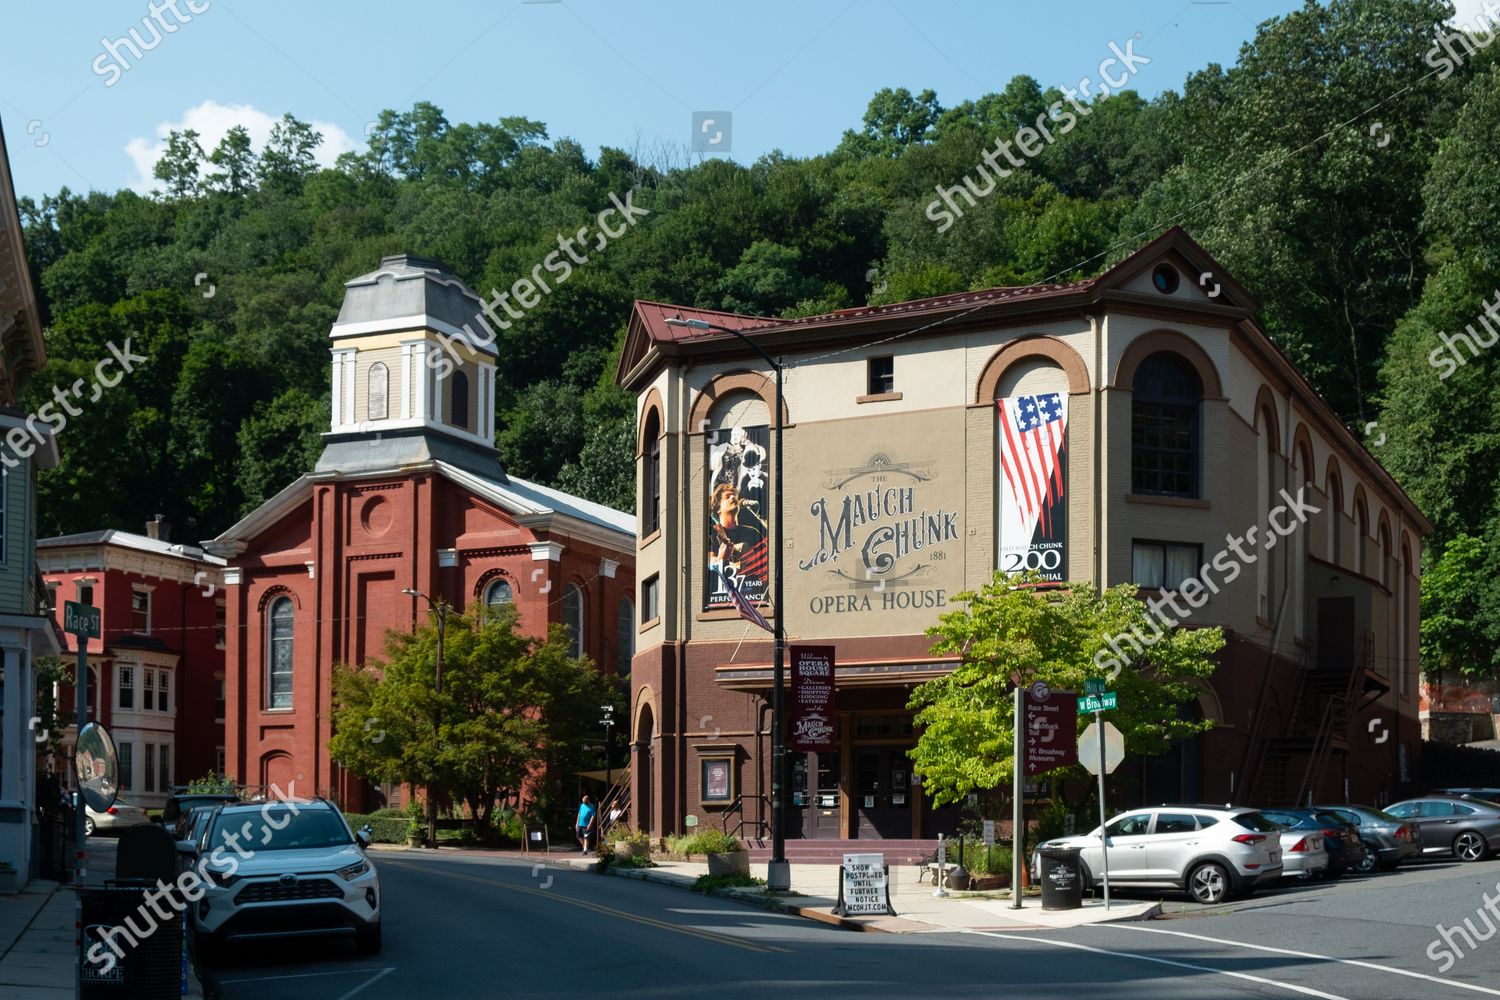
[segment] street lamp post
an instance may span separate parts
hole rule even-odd
[[[603,834],[607,832],[606,827],[608,823],[608,812],[611,808],[610,801],[613,792],[612,777],[611,744],[612,727],[614,723],[613,714],[613,705],[606,704],[601,707],[603,715],[601,722],[604,728],[605,737],[604,742],[604,752],[606,776],[606,789],[599,811],[600,835],[599,842],[603,844]]]
[[[436,602],[425,593],[406,587],[401,593],[420,598],[427,602],[437,617],[437,643],[434,688],[436,695],[441,696],[445,625],[446,617],[453,609],[439,598]],[[438,846],[437,833],[437,812],[435,783],[430,782],[427,791],[426,815],[428,830],[428,847],[435,850]],[[439,740],[441,718],[441,705],[440,697],[434,706],[434,754]]]
[[[783,508],[783,422],[781,418],[783,406],[783,366],[771,357],[761,346],[740,331],[702,319],[666,318],[666,324],[701,330],[714,330],[730,334],[752,348],[775,373],[774,436],[774,518],[771,528],[771,546],[774,556],[773,606],[775,614],[772,707],[772,825],[773,853],[768,865],[767,889],[784,892],[790,888],[790,871],[785,855],[786,814],[784,796],[785,788],[786,750],[784,743],[784,700],[783,696],[785,639],[782,561],[784,557],[782,542]]]

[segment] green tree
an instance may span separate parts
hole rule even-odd
[[[1162,633],[1138,664],[1127,665],[1109,684],[1119,695],[1119,708],[1109,719],[1125,736],[1127,753],[1162,753],[1174,739],[1207,730],[1211,723],[1180,720],[1179,705],[1195,697],[1203,679],[1211,675],[1224,640],[1221,628],[1159,630],[1133,585],[1124,584],[1099,593],[1089,584],[1070,584],[1059,590],[1036,590],[1036,578],[998,574],[980,590],[958,593],[953,600],[964,606],[944,614],[927,633],[935,639],[932,653],[962,658],[952,673],[916,687],[909,701],[922,732],[910,756],[927,792],[939,804],[958,801],[970,793],[1003,789],[1013,776],[1014,674],[1026,685],[1041,679],[1057,690],[1083,691],[1083,681],[1103,673],[1094,660],[1112,637],[1140,628],[1143,634]]]
[[[258,160],[257,175],[262,185],[278,191],[300,191],[303,181],[316,169],[315,150],[323,141],[322,135],[306,123],[299,121],[288,111],[272,128],[267,142]]]
[[[488,836],[495,804],[502,791],[518,790],[541,776],[557,777],[586,763],[582,745],[605,703],[624,711],[617,688],[586,659],[570,658],[567,627],[554,624],[545,638],[520,634],[513,606],[492,613],[476,603],[462,618],[450,614],[444,636],[442,692],[434,690],[438,630],[433,618],[412,633],[388,631],[384,658],[335,668],[332,758],[367,780],[434,787],[440,797],[466,803],[477,835]]]
[[[235,195],[242,195],[251,189],[256,173],[256,162],[249,133],[245,126],[237,125],[229,129],[207,159],[219,170],[208,175],[207,181],[210,187]]]
[[[191,129],[173,130],[169,133],[166,149],[153,168],[153,176],[165,183],[168,196],[172,198],[184,198],[197,194],[200,189],[199,172],[206,157],[198,141],[199,133]]]
[[[1423,574],[1421,590],[1420,654],[1423,672],[1435,677],[1450,676],[1455,673],[1467,677],[1490,677],[1500,663],[1495,636],[1484,620],[1485,593],[1493,587],[1486,571],[1489,557],[1482,539],[1468,535],[1460,535],[1449,542],[1441,555]]]

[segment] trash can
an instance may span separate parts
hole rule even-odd
[[[183,991],[184,916],[158,899],[158,905],[170,915],[162,919],[146,901],[149,885],[129,886],[89,887],[82,891],[82,916],[84,928],[84,952],[83,959],[81,1000],[177,1000]]]
[[[1082,884],[1079,858],[1082,851],[1078,848],[1044,848],[1039,851],[1042,894],[1042,909],[1047,910],[1064,910],[1080,908],[1082,904]]]

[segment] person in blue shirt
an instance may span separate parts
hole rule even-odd
[[[589,839],[594,821],[596,811],[589,795],[583,795],[576,822],[576,834],[583,852],[587,853],[589,849]]]

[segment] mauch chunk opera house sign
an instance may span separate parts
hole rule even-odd
[[[804,573],[822,573],[823,591],[810,597],[809,609],[816,614],[944,608],[948,597],[937,572],[961,546],[961,472],[952,485],[940,482],[933,466],[899,462],[880,452],[860,466],[830,472],[823,490],[814,493],[808,509],[817,531],[817,549],[797,564]]]

